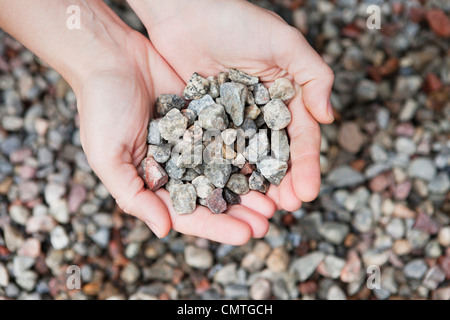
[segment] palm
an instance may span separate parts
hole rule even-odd
[[[139,35],[135,34],[128,44],[130,49],[126,62],[117,64],[117,67],[95,75],[90,81],[85,83],[79,93],[79,105],[82,143],[91,165],[123,210],[134,215],[144,221],[160,236],[166,235],[171,227],[181,232],[233,244],[240,244],[248,241],[251,236],[260,237],[266,233],[268,226],[266,218],[248,207],[237,206],[230,210],[227,215],[214,215],[204,207],[199,207],[193,214],[181,216],[174,212],[167,191],[161,189],[154,193],[146,189],[142,179],[138,176],[139,166],[147,151],[146,143],[148,122],[153,113],[153,107],[157,96],[163,93],[180,93],[185,84],[158,54],[147,39]],[[268,202],[263,213],[268,217],[274,211],[273,206]],[[243,200],[243,204],[255,201],[251,196]],[[232,230],[233,236],[229,236]]]
[[[283,21],[272,13],[239,1],[211,1],[193,0],[189,6],[182,7],[177,15],[161,20],[156,24],[148,27],[150,37],[157,50],[186,82],[194,71],[202,72],[206,75],[216,74],[232,67],[240,69],[261,77],[265,81],[270,81],[280,76],[284,76],[286,72],[276,64],[272,50],[274,42],[281,42],[280,39],[271,39],[275,30],[287,27]],[[184,48],[178,51],[177,48]]]
[[[267,84],[279,77],[286,77],[303,86],[303,98],[300,92],[289,104],[294,119],[288,129],[291,140],[291,167],[279,187],[272,186],[267,195],[281,208],[288,210],[296,210],[301,204],[301,200],[310,201],[317,195],[320,184],[319,155],[320,135],[318,124],[306,109],[305,104],[321,122],[330,122],[325,110],[311,110],[329,98],[332,77],[321,80],[323,76],[329,77],[330,73],[328,68],[300,35],[275,14],[252,5],[245,1],[223,0],[214,1],[194,0],[187,5],[181,7],[177,14],[160,20],[151,25],[147,25],[151,40],[160,54],[164,57],[185,82],[194,71],[206,76],[235,67],[258,77]],[[298,62],[300,52],[302,62]],[[292,176],[296,177],[294,183]]]

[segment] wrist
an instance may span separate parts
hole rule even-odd
[[[133,31],[115,15],[109,7],[102,1],[85,1],[81,6],[81,28],[78,30],[67,30],[67,46],[60,45],[59,50],[55,50],[55,57],[50,58],[51,64],[69,83],[76,93],[80,87],[81,89],[82,83],[99,73],[105,72],[119,66],[124,66],[127,55],[125,46],[129,33]]]
[[[183,7],[184,8],[191,4],[190,2],[195,2],[195,0],[131,0],[127,0],[128,3],[138,16],[146,27],[148,28],[157,24],[167,19],[175,16],[179,13],[183,11]]]

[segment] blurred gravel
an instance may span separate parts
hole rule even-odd
[[[295,212],[279,212],[271,220],[268,235],[238,248],[172,232],[162,240],[157,239],[144,223],[123,214],[90,168],[81,147],[75,96],[65,81],[54,71],[0,30],[0,299],[368,299],[450,299],[450,57],[449,53],[450,3],[444,0],[413,1],[301,0],[251,1],[274,11],[303,32],[314,47],[332,67],[336,77],[332,98],[336,119],[334,124],[322,127],[321,168],[323,181],[319,198]],[[366,9],[369,4],[381,5],[382,30],[366,29]],[[139,20],[121,1],[109,1],[121,17],[134,28],[143,30]],[[69,290],[66,285],[67,269],[71,264],[81,267],[82,290]],[[373,271],[373,264],[381,269],[380,288],[370,289],[366,284]]]

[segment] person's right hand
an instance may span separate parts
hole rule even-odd
[[[139,175],[140,164],[147,152],[147,128],[149,120],[152,116],[156,98],[163,93],[180,95],[185,85],[182,81],[153,47],[147,38],[132,30],[127,36],[120,55],[115,57],[106,52],[104,57],[93,61],[93,65],[102,67],[91,72],[76,91],[80,118],[81,142],[91,166],[110,192],[124,212],[131,214],[146,222],[158,237],[165,237],[172,227],[180,232],[201,237],[220,242],[236,245],[245,243],[252,237],[263,237],[268,229],[268,221],[264,216],[251,209],[252,198],[245,201],[240,205],[232,206],[225,214],[215,215],[208,208],[200,206],[191,214],[181,215],[174,212],[168,192],[163,187],[154,193],[146,188],[142,179]],[[263,209],[267,215],[273,213],[275,205],[268,199]]]

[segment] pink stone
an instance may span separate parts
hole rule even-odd
[[[16,164],[21,163],[27,158],[31,156],[32,156],[33,153],[31,149],[25,148],[21,149],[15,150],[10,154],[10,161],[12,164]]]
[[[34,258],[36,258],[40,255],[41,251],[41,244],[39,240],[35,238],[28,238],[22,245],[19,249],[18,251],[18,255],[27,256]]]
[[[18,169],[20,177],[25,180],[29,180],[35,177],[36,173],[36,168],[26,165],[24,165],[18,168]]]
[[[341,272],[340,279],[344,282],[348,283],[356,281],[360,276],[361,270],[361,261],[359,257],[357,252],[354,250],[350,250],[347,255],[347,259],[346,263]]]
[[[141,164],[143,171],[143,178],[146,184],[150,190],[155,191],[164,185],[168,182],[168,176],[165,170],[151,157],[146,157]]]
[[[407,180],[403,182],[394,186],[393,188],[394,190],[394,196],[396,200],[405,200],[408,196],[410,192],[412,184],[410,180]]]
[[[421,211],[418,215],[414,224],[413,228],[422,230],[432,235],[437,233],[438,232],[440,227],[438,223],[434,220],[427,214]]]
[[[82,185],[76,184],[71,188],[69,195],[68,196],[68,204],[69,212],[74,213],[75,213],[86,198],[87,193],[85,189]]]
[[[48,232],[52,230],[56,225],[55,221],[51,216],[47,215],[42,215],[38,216],[32,216],[27,220],[26,227],[26,233],[43,232]]]

